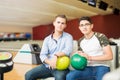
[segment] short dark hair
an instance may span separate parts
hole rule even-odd
[[[65,19],[67,23],[67,19],[66,15],[62,14],[58,15],[54,18],[60,17]]]
[[[89,21],[92,25],[92,21],[91,18],[87,16],[84,16],[79,19],[79,24],[82,20],[86,20]]]

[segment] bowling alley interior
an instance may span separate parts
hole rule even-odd
[[[94,24],[94,28],[92,29],[96,32],[100,32],[103,33],[108,37],[113,54],[113,59],[109,62],[110,67],[110,71],[106,76],[105,75],[103,80],[120,80],[120,75],[119,77],[120,71],[120,20],[120,0],[1,0],[0,3],[0,80],[25,80],[25,73],[35,67],[41,64],[43,64],[42,63],[39,56],[40,54],[43,43],[45,37],[52,33],[54,29],[53,22],[54,19],[56,15],[61,14],[65,14],[67,17],[67,26],[65,30],[66,32],[70,33],[73,37],[73,52],[77,51],[78,49],[77,40],[78,42],[79,38],[83,36],[83,35],[78,28],[79,24],[78,21],[80,17],[85,16],[89,16],[92,20]],[[53,76],[49,78],[43,79],[37,79],[40,80],[55,80]]]

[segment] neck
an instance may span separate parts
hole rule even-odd
[[[92,37],[94,34],[93,30],[90,34],[86,35],[85,36],[86,40],[87,39],[93,38]]]
[[[55,32],[54,34],[53,32],[53,37],[54,39],[58,39],[62,34],[64,32]]]

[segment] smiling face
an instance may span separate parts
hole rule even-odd
[[[66,27],[66,19],[61,17],[57,17],[53,23],[54,27],[55,27],[55,31],[59,32],[63,32],[63,31]]]
[[[79,23],[79,28],[81,32],[85,35],[89,35],[92,31],[93,27],[93,23],[92,25],[88,20],[81,20]]]

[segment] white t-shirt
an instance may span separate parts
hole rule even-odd
[[[100,41],[98,39],[94,34],[92,37],[93,38],[87,39],[85,39],[85,38],[81,40],[81,42],[79,44],[82,49],[83,52],[91,56],[95,56],[104,55],[103,49],[101,45],[100,46]],[[88,65],[86,66],[109,66],[108,63],[109,65],[109,61],[88,61]]]

